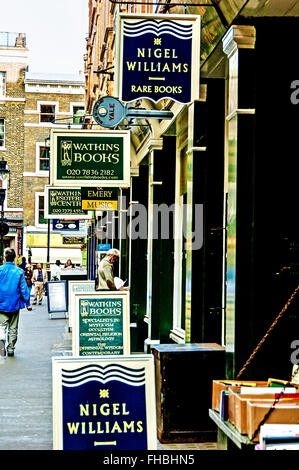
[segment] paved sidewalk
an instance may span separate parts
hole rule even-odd
[[[52,450],[52,372],[51,357],[56,356],[66,356],[71,355],[71,336],[68,332],[68,320],[54,318],[57,314],[53,314],[53,318],[49,320],[47,308],[47,298],[44,297],[42,306],[34,306],[32,311],[22,310],[20,314],[19,333],[14,357],[0,358],[0,450]],[[216,450],[216,443],[161,444],[158,440],[158,450]]]

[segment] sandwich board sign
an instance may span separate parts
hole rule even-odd
[[[95,292],[95,281],[83,280],[69,280],[68,283],[68,318],[69,328],[73,329],[73,325],[75,308],[75,294],[79,293],[83,294],[87,292]]]
[[[51,129],[51,137],[50,172],[51,185],[56,186],[67,186],[71,188],[75,186],[92,186],[99,187],[103,186],[116,187],[130,187],[130,131],[126,130],[116,130],[112,132],[103,130],[65,130]]]
[[[95,293],[88,293],[84,294],[78,293],[74,294],[75,298],[75,315],[73,320],[72,351],[74,356],[111,355],[117,355],[130,354],[130,336],[129,291],[98,291]]]
[[[98,451],[141,450],[156,450],[156,418],[154,356],[145,354],[126,356],[96,356],[87,358],[69,357],[52,357],[53,423],[53,450],[94,450]]]
[[[63,281],[48,281],[47,285],[48,313],[51,320],[53,312],[64,312],[64,318],[66,318],[67,310],[68,310],[67,305],[67,294],[66,281],[62,280]]]

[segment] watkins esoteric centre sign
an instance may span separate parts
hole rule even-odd
[[[199,98],[200,41],[200,16],[190,15],[135,15],[119,14],[118,39],[116,88],[118,92],[119,99],[125,102],[130,102],[142,98],[146,98],[155,102],[168,98],[181,103],[187,104]]]

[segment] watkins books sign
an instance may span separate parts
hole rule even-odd
[[[77,186],[103,186],[130,187],[130,140],[129,131],[113,131],[113,133],[108,131],[70,130],[51,130],[51,160],[50,164],[51,172],[51,185],[72,187]]]
[[[199,98],[200,39],[200,16],[188,15],[181,16],[171,15],[133,15],[121,14],[119,18],[118,33],[118,53],[116,70],[118,70],[116,84],[120,101],[129,102],[142,98],[146,98],[156,102],[168,98],[185,104]]]

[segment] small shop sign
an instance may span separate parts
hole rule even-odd
[[[67,237],[68,236],[63,236],[63,244],[66,245],[81,245],[85,242],[85,238],[83,237],[75,237],[71,236]]]
[[[57,219],[53,219],[53,227],[52,227],[54,231],[62,231],[60,230],[67,231],[79,231],[79,220],[75,220],[69,219],[71,220]]]
[[[118,200],[119,192],[118,188],[90,187],[81,187],[81,197],[82,209],[88,210],[92,210],[115,211],[118,209]]]
[[[81,188],[57,187],[46,185],[44,190],[45,200],[45,218],[48,219],[58,219],[58,218],[66,220],[83,219],[91,219],[92,213],[82,209],[81,196]]]

